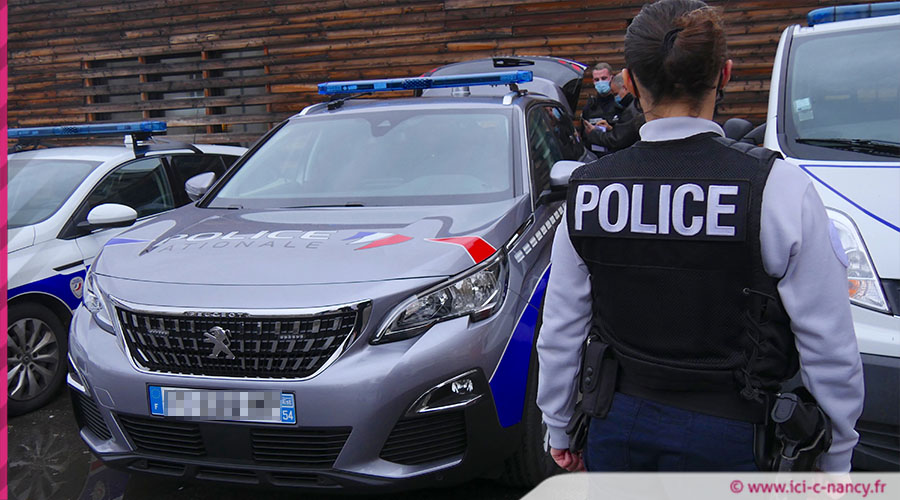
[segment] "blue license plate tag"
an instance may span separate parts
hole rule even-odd
[[[219,391],[157,386],[148,386],[150,409],[152,415],[177,417],[192,420],[210,420],[292,424],[296,423],[295,397],[292,393],[277,391]]]

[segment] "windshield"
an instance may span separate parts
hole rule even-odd
[[[20,159],[10,158],[8,169],[8,228],[14,228],[34,224],[47,219],[56,212],[82,182],[101,162],[55,159]]]
[[[209,207],[283,208],[316,206],[431,205],[491,202],[511,198],[513,194],[511,111],[459,110],[380,111],[340,114],[299,118],[292,121],[279,130],[250,157],[224,184],[209,203]]]
[[[787,136],[793,139],[852,139],[894,142],[900,144],[900,51],[897,44],[900,29],[894,27],[885,29],[832,33],[825,36],[796,37],[792,46],[784,110]]]

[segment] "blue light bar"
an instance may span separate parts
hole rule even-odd
[[[900,2],[895,1],[876,4],[863,4],[821,8],[810,11],[807,16],[807,21],[809,26],[831,22],[884,16],[900,14]]]
[[[533,80],[533,71],[508,71],[501,72],[425,77],[398,78],[392,79],[350,81],[346,82],[329,82],[318,84],[318,94],[330,95],[352,93],[409,90],[486,85],[503,85],[525,83]]]
[[[77,136],[116,135],[122,135],[138,133],[148,134],[167,131],[166,121],[144,121],[142,122],[112,123],[100,123],[77,125],[39,127],[8,129],[8,138],[25,138],[48,137]]]

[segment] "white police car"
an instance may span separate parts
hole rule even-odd
[[[190,201],[183,187],[186,180],[199,173],[210,172],[220,175],[247,149],[238,147],[139,142],[153,133],[165,130],[165,122],[128,123],[9,130],[10,139],[28,140],[56,135],[130,135],[134,137],[130,146],[59,147],[9,153],[8,188],[8,379],[9,413],[14,415],[33,410],[46,403],[63,384],[66,374],[67,332],[72,313],[81,301],[86,270],[104,244],[134,222],[183,205]]]
[[[866,391],[865,408],[857,427],[861,438],[854,455],[854,466],[862,469],[900,470],[900,275],[900,50],[900,2],[823,8],[808,13],[809,27],[791,26],[782,34],[773,70],[764,146],[783,153],[785,159],[810,174],[835,226],[848,257],[849,292],[858,342],[864,365]]]

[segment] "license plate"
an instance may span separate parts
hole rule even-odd
[[[221,391],[155,386],[148,386],[151,415],[178,417],[193,420],[213,420],[292,424],[296,423],[295,400],[293,393],[277,391]]]

